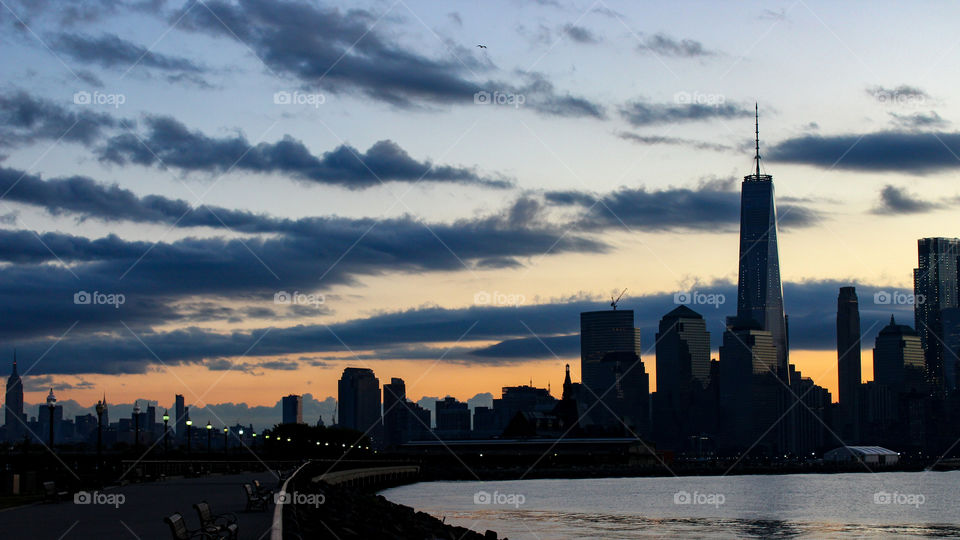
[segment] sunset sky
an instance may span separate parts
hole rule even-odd
[[[402,376],[411,398],[452,396],[483,401],[508,386],[530,383],[559,391],[565,362],[579,379],[578,313],[608,307],[611,297],[627,289],[619,307],[634,310],[653,389],[656,321],[675,306],[675,293],[692,291],[727,299],[722,305],[691,305],[706,317],[715,357],[725,317],[735,312],[740,180],[753,164],[754,103],[759,103],[762,163],[776,182],[785,309],[790,318],[791,362],[836,396],[835,307],[839,286],[858,287],[863,329],[863,380],[872,380],[872,341],[891,315],[912,327],[912,273],[921,236],[955,237],[960,163],[960,111],[950,97],[958,83],[960,5],[809,2],[673,2],[668,5],[605,1],[420,2],[412,0],[343,2],[107,0],[63,3],[8,0],[1,9],[0,107],[0,365],[6,377],[15,347],[30,403],[40,403],[51,386],[74,415],[106,393],[117,417],[137,398],[169,406],[178,392],[194,407],[193,420],[268,425],[280,421],[278,402],[286,393],[310,394],[304,419],[330,421],[337,381],[344,366],[372,367],[382,383]]]

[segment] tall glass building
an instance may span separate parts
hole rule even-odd
[[[854,287],[840,287],[837,303],[837,322],[838,382],[838,395],[840,414],[839,424],[843,440],[848,443],[859,441],[859,399],[861,380],[861,332],[858,297]]]
[[[954,363],[946,363],[945,358],[948,354],[943,345],[945,337],[941,314],[943,310],[958,307],[958,257],[960,257],[960,239],[938,238],[923,238],[918,241],[918,268],[914,269],[915,315],[915,326],[925,352],[927,376],[930,383],[939,391],[954,392],[958,387],[958,378],[954,369]]]
[[[756,170],[742,181],[737,318],[741,320],[754,320],[761,329],[770,333],[777,351],[776,371],[781,378],[788,379],[788,344],[786,322],[784,314],[777,239],[777,217],[772,176],[760,173],[759,139],[757,134]]]
[[[368,368],[346,367],[338,383],[338,426],[357,430],[368,435],[379,445],[381,435],[381,393],[379,381],[372,370]]]
[[[617,430],[626,427],[638,434],[644,434],[648,426],[649,377],[641,360],[640,333],[634,326],[634,312],[630,310],[613,310],[581,313],[581,372],[582,384],[590,401],[601,400],[602,404],[592,407],[589,421],[600,426]]]

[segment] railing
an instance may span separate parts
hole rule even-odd
[[[311,478],[314,483],[322,481],[331,485],[362,486],[398,480],[419,474],[419,466],[395,466],[393,467],[384,467],[347,470],[327,473]]]
[[[405,465],[403,466],[375,467],[359,469],[351,469],[325,473],[310,478],[311,483],[324,482],[330,485],[353,487],[363,487],[397,482],[417,476],[420,471],[420,466]],[[271,533],[271,540],[283,540],[283,518],[284,504],[280,503],[275,505]],[[282,485],[279,500],[286,500],[287,488],[297,475],[307,467],[316,464],[315,462],[307,462],[296,470]]]

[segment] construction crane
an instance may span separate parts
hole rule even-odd
[[[615,300],[611,295],[611,304],[610,304],[613,310],[616,310],[617,308],[618,303],[622,297],[625,293],[627,289],[625,288]]]

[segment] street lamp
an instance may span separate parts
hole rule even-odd
[[[164,453],[166,454],[168,451],[168,425],[169,417],[168,410],[165,410],[162,417],[164,424]]]
[[[191,451],[191,429],[193,424],[192,420],[188,419],[185,423],[186,423],[187,431],[186,435],[187,439],[187,453],[189,454]]]
[[[208,454],[209,454],[211,446],[211,440],[212,426],[209,420],[206,426],[207,434],[207,450]]]
[[[243,437],[244,431],[241,427],[238,431],[238,437],[240,445],[243,445]]]
[[[46,401],[49,411],[49,418],[50,422],[49,431],[49,446],[52,453],[54,444],[54,414],[56,399],[53,392],[52,387],[46,399]]]
[[[141,409],[139,405],[138,401],[135,401],[135,405],[133,409],[134,420],[135,424],[135,447],[136,451],[139,451],[139,447],[140,421],[139,423]]]
[[[224,450],[225,456],[228,452],[228,429],[226,426],[223,428],[224,440]]]
[[[255,449],[256,447],[257,433],[255,431],[251,433],[252,439],[252,445]]]

